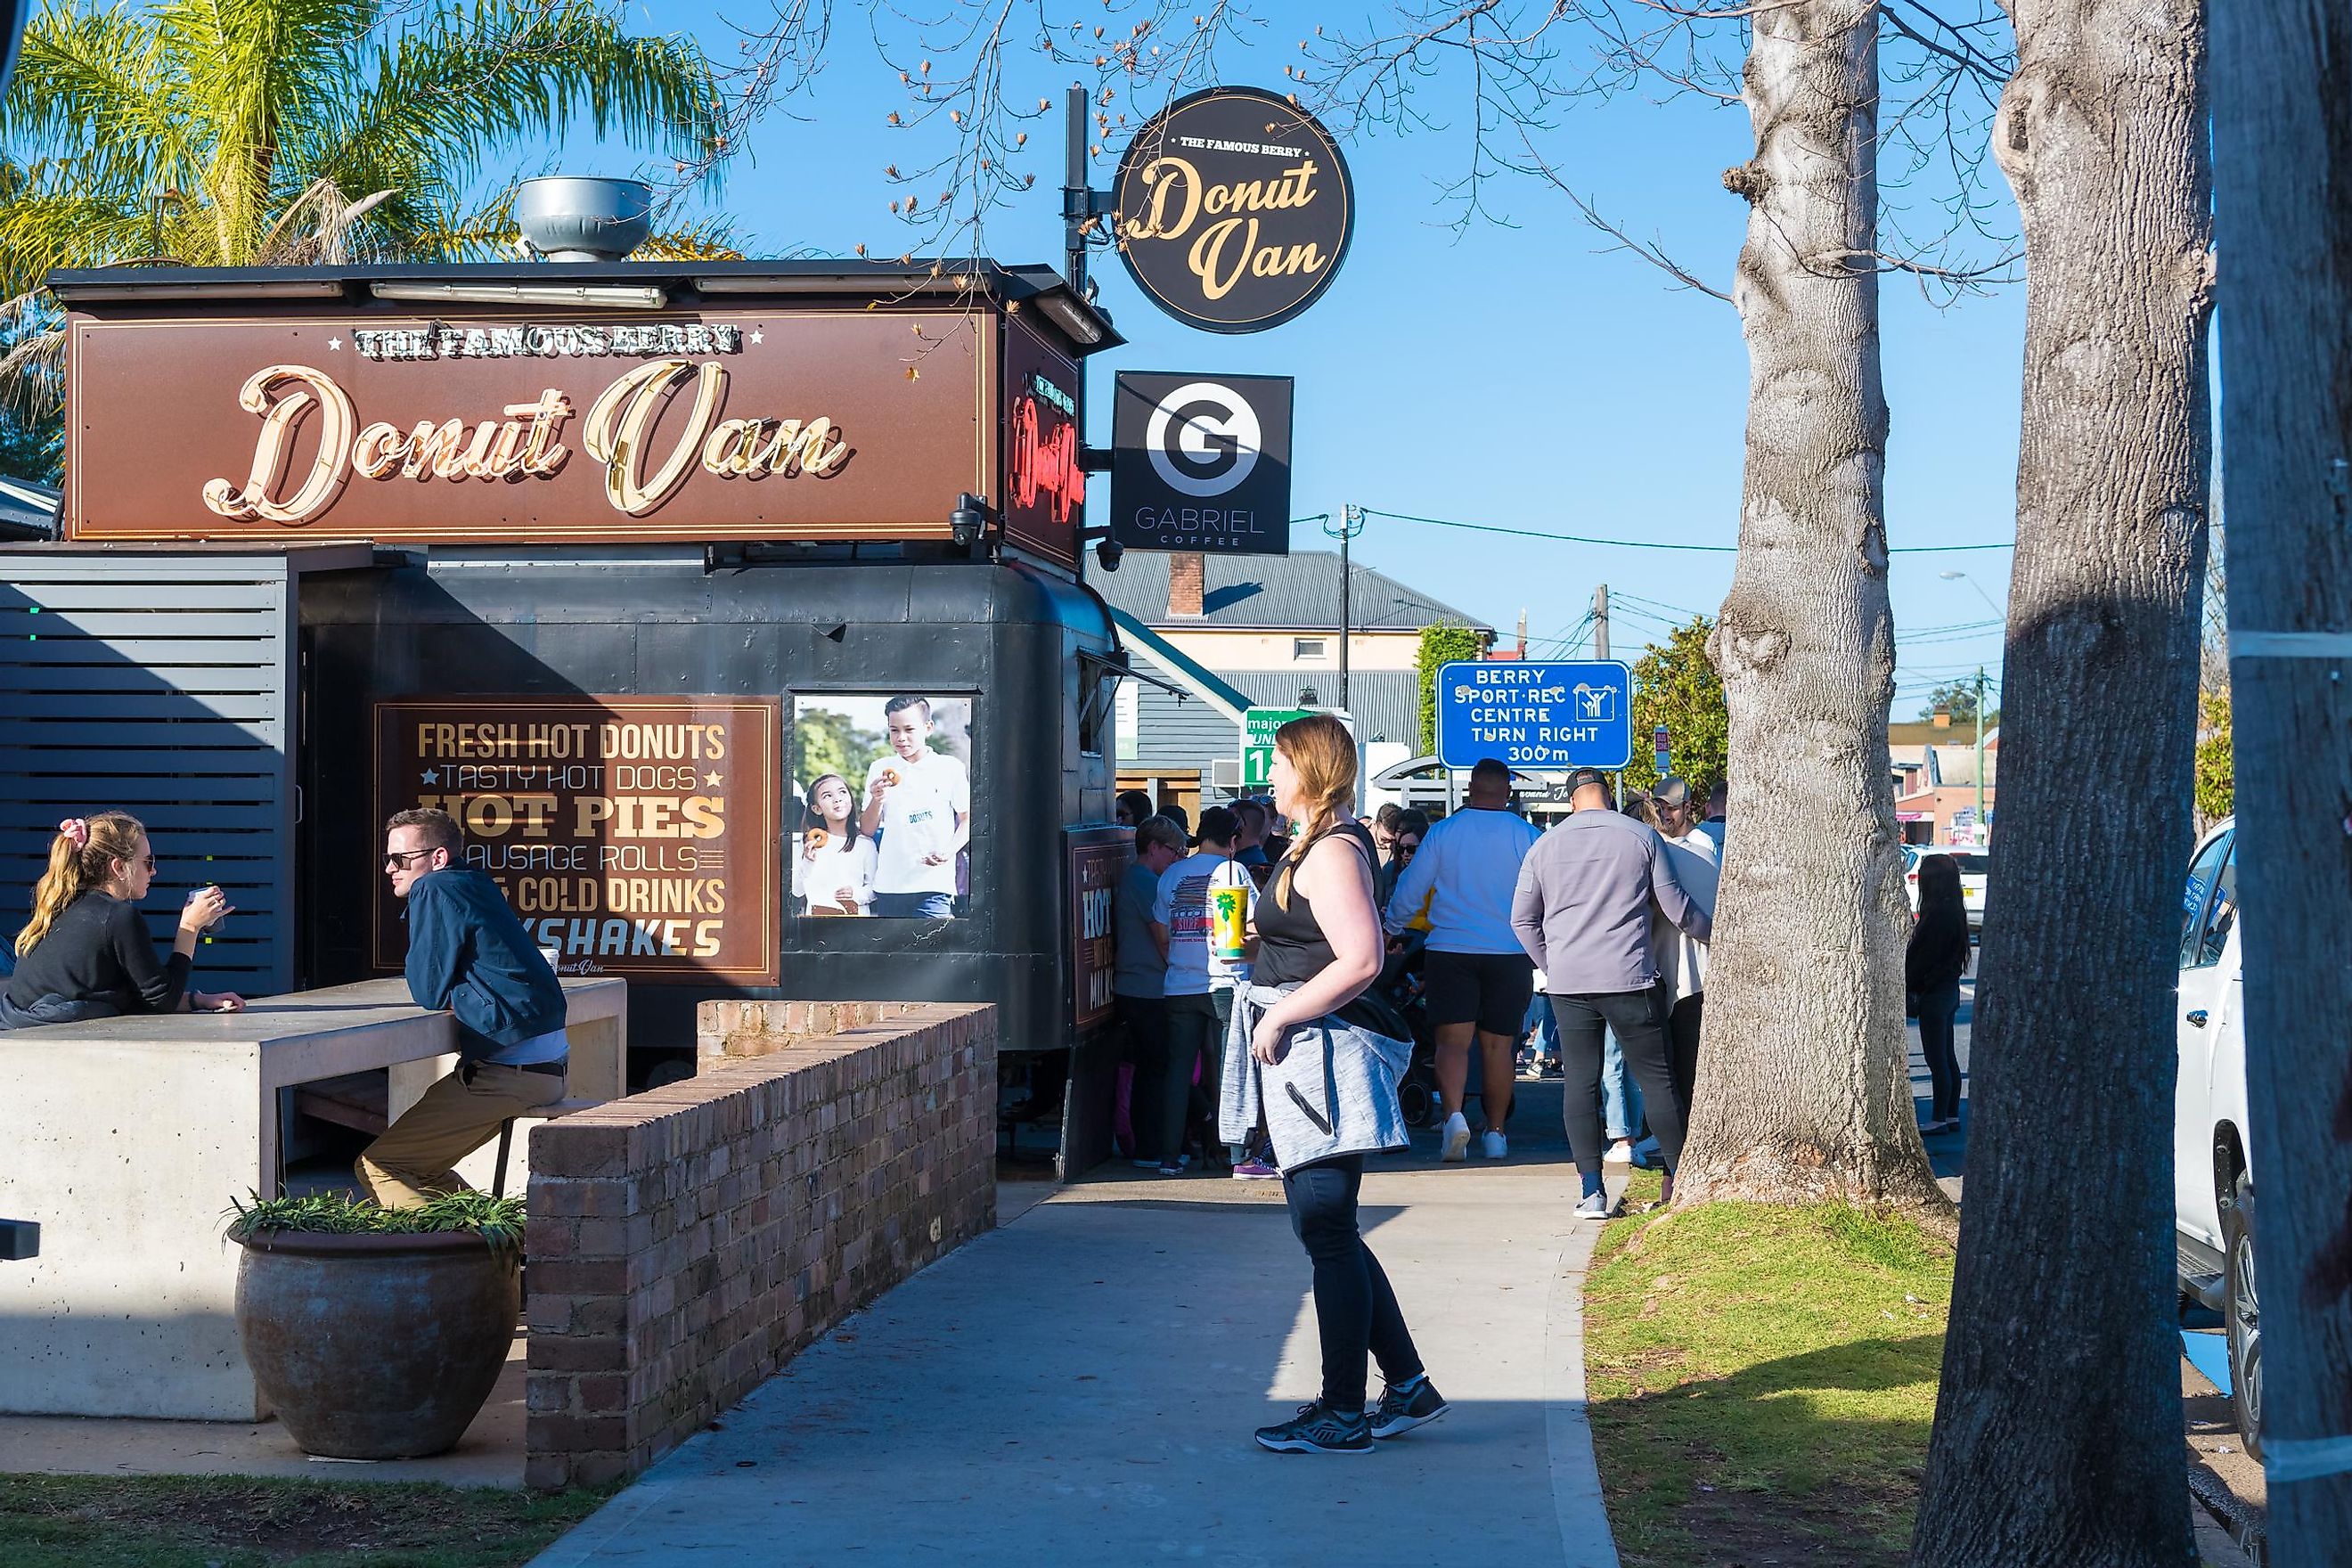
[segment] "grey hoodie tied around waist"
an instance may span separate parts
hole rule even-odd
[[[1236,991],[1223,1068],[1219,1111],[1219,1138],[1229,1144],[1242,1143],[1255,1129],[1262,1108],[1278,1164],[1286,1171],[1339,1155],[1408,1147],[1411,1138],[1398,1100],[1398,1086],[1410,1063],[1412,1047],[1329,1016],[1291,1026],[1281,1059],[1269,1067],[1256,1061],[1248,1049],[1259,1018],[1296,984],[1276,987],[1249,985]]]

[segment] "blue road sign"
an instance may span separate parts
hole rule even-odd
[[[1451,662],[1441,666],[1434,676],[1439,757],[1447,767],[1466,768],[1489,756],[1520,769],[1561,770],[1576,767],[1622,768],[1631,761],[1633,742],[1630,669],[1622,661],[1533,662],[1498,660]]]

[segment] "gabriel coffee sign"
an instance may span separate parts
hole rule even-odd
[[[1279,95],[1255,89],[1219,87],[1183,97],[1141,128],[1121,161],[1114,194],[1114,232],[1121,257],[1139,287],[1168,313],[1203,330],[1232,333],[1263,331],[1286,321],[1307,309],[1329,287],[1346,254],[1354,217],[1352,184],[1337,143],[1315,118]]]
[[[989,346],[960,312],[810,310],[690,313],[627,321],[362,317],[72,322],[68,531],[72,538],[635,542],[659,539],[945,537],[955,495],[994,493],[999,416],[980,371]],[[1066,362],[1035,352],[1024,372],[1036,384],[1076,380]]]

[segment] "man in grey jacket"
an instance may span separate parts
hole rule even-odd
[[[1603,1218],[1611,1208],[1603,1183],[1605,1141],[1599,1110],[1604,1028],[1613,1032],[1643,1090],[1645,1111],[1666,1160],[1669,1183],[1681,1157],[1685,1112],[1672,1082],[1666,1002],[1651,949],[1651,912],[1654,903],[1683,931],[1701,942],[1712,937],[1709,917],[1683,889],[1655,829],[1614,811],[1605,774],[1583,768],[1571,774],[1571,815],[1543,836],[1528,853],[1515,890],[1513,930],[1538,968],[1545,972],[1560,1037],[1566,1128],[1584,1187],[1578,1215]]]

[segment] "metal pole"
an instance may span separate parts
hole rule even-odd
[[[1087,225],[1090,217],[1090,176],[1087,153],[1087,128],[1088,93],[1083,87],[1073,85],[1066,92],[1066,175],[1063,202],[1066,233],[1066,277],[1075,296],[1085,299],[1087,280]]]
[[[1989,845],[1989,830],[1985,815],[1984,783],[1984,730],[1985,671],[1980,664],[1976,679],[1976,743],[1975,805],[1978,841],[1980,846]]]
[[[1350,543],[1353,534],[1360,526],[1360,510],[1355,503],[1344,503],[1340,542],[1342,574],[1341,595],[1339,668],[1339,706],[1352,714],[1349,699],[1351,623],[1352,616],[1352,576],[1350,560]]]
[[[1611,658],[1609,618],[1609,591],[1606,584],[1596,586],[1593,600],[1593,614],[1595,625],[1595,658],[1606,661]],[[1612,771],[1612,791],[1620,806],[1623,803],[1622,770]]]

